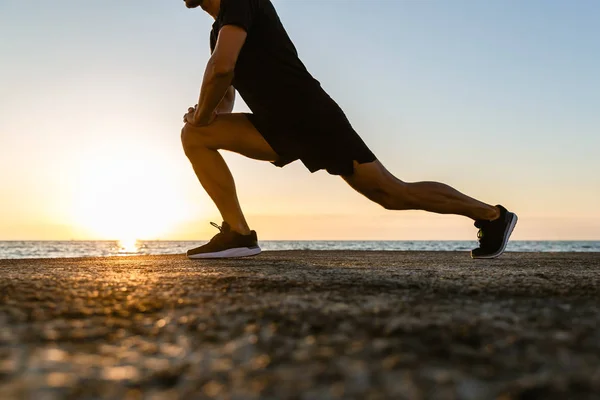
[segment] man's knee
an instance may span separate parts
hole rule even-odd
[[[200,148],[205,148],[209,146],[210,138],[210,131],[205,127],[195,127],[187,124],[182,128],[181,135],[181,140],[184,151],[188,155],[192,152]]]
[[[393,187],[383,185],[375,188],[371,189],[371,196],[368,196],[385,209],[390,210],[406,210],[415,209],[416,206],[414,198],[410,192],[410,184],[402,182],[404,183],[395,183]]]

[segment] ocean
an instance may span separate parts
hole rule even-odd
[[[139,241],[127,243],[116,241],[0,241],[0,259],[50,258],[125,256],[171,254],[183,254],[188,249],[198,246],[206,242],[200,241]],[[261,241],[260,245],[264,251],[275,250],[358,250],[369,251],[373,250],[388,251],[469,251],[478,245],[475,241]],[[507,247],[507,252],[600,252],[600,241],[510,241]]]

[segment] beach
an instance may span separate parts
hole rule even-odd
[[[252,258],[231,260],[189,260],[183,255],[47,259],[0,260],[0,398],[65,399],[69,398],[184,399],[191,398],[244,399],[527,399],[596,398],[600,390],[600,253],[507,253],[495,260],[471,260],[467,252],[271,251]]]

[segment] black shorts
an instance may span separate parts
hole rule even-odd
[[[285,116],[275,113],[271,116],[248,113],[244,113],[248,119],[278,155],[279,159],[272,164],[281,167],[299,159],[312,172],[323,169],[334,175],[352,175],[354,168],[353,160],[361,164],[376,161],[375,156],[352,127],[350,123],[340,108],[334,102],[326,106],[302,115]]]

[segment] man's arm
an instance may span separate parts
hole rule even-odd
[[[227,91],[225,95],[217,107],[215,111],[218,114],[232,113],[233,109],[235,100],[235,89],[231,85]]]
[[[226,25],[221,28],[215,48],[215,49],[207,64],[200,93],[199,101],[196,110],[192,124],[197,125],[207,125],[212,119],[213,115],[229,89],[232,81],[235,67],[239,53],[245,42],[248,33],[243,29],[234,25]]]

